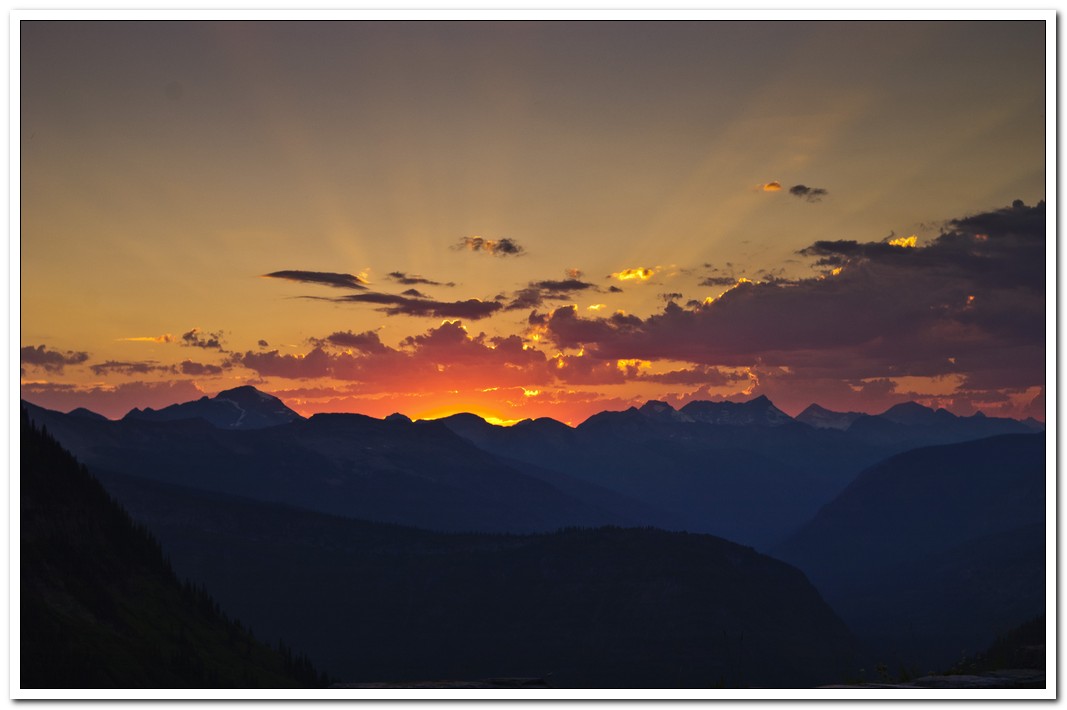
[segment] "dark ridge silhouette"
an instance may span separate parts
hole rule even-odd
[[[24,410],[21,425],[20,518],[20,688],[122,688],[307,687],[326,685],[328,678],[318,675],[306,657],[284,648],[279,652],[257,641],[238,621],[228,619],[203,587],[179,583],[155,538],[112,500],[99,482],[46,432],[37,428]]]
[[[104,474],[109,490],[159,536],[178,569],[212,587],[224,604],[269,633],[284,636],[308,651],[344,684],[400,683],[446,679],[463,682],[495,677],[546,678],[553,687],[795,687],[838,680],[856,665],[849,633],[798,570],[744,547],[714,537],[641,528],[573,528],[551,534],[526,535],[444,534],[341,518],[155,483],[142,478]]]
[[[564,525],[651,525],[666,529],[708,533],[767,550],[794,533],[852,481],[858,471],[911,446],[943,443],[1031,429],[1016,420],[955,416],[916,405],[889,410],[898,420],[908,413],[936,423],[913,425],[862,415],[846,431],[813,427],[787,417],[764,396],[745,402],[692,402],[680,410],[656,401],[626,411],[598,413],[575,429],[545,417],[510,427],[494,426],[469,413],[433,422],[343,414],[318,415],[248,430],[261,404],[272,414],[277,400],[248,386],[148,414],[148,418],[180,417],[173,421],[144,421],[146,414],[137,410],[120,422],[93,421],[34,408],[67,447],[93,467],[264,500],[285,502],[328,513],[451,531],[522,532],[550,531]]]
[[[568,525],[639,524],[640,520],[629,517],[625,507],[640,508],[639,504],[608,493],[595,500],[582,500],[480,449],[436,421],[385,421],[355,414],[322,414],[269,428],[245,430],[220,429],[201,419],[156,422],[131,419],[115,422],[86,421],[28,405],[65,445],[96,471],[113,471],[268,501],[282,502],[333,514],[451,531],[528,532],[553,530]],[[560,486],[569,487],[565,474],[553,473]],[[570,488],[581,489],[583,484],[577,480]]]
[[[1041,612],[1045,607],[1045,441],[1043,433],[999,436],[966,443],[916,449],[893,457],[863,473],[796,535],[773,551],[776,556],[800,567],[859,636],[904,662],[923,664],[923,671],[951,665],[965,649],[972,653],[992,640],[996,634]]]

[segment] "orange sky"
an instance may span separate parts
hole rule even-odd
[[[276,394],[302,414],[334,410],[431,417],[465,410],[504,421],[547,415],[575,425],[594,412],[657,399],[672,402],[765,395],[794,415],[812,401],[837,410],[879,411],[908,398],[953,411],[1043,417],[1045,374],[1045,28],[1043,22],[25,22],[20,26],[21,396],[64,412],[80,405],[116,418],[135,406],[160,407],[247,383]]]

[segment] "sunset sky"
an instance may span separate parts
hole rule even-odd
[[[135,406],[158,408],[247,383],[278,396],[301,414],[336,411],[432,418],[466,410],[504,422],[545,415],[576,425],[595,412],[661,399],[678,406],[694,399],[747,400],[762,393],[791,415],[816,402],[833,410],[878,412],[907,399],[965,414],[1044,417],[1046,330],[1046,29],[1044,21],[682,22],[106,22],[22,21],[20,34],[21,264],[21,390],[24,399],[65,412],[81,405],[116,419]]]

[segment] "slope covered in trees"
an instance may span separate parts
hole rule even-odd
[[[20,688],[177,688],[216,687],[307,687],[324,683],[306,658],[283,648],[281,653],[256,640],[239,622],[227,619],[204,589],[179,582],[155,539],[142,527],[137,525],[92,476],[45,431],[40,430],[23,414],[21,430],[20,524]]]

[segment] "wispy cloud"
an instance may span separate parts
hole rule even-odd
[[[174,341],[174,336],[168,333],[157,336],[143,336],[119,338],[118,341],[135,342],[150,342],[163,344],[166,343],[170,343]]]
[[[485,239],[479,236],[470,236],[462,238],[453,248],[475,252],[483,252],[502,257],[509,256],[519,256],[525,253],[525,249],[513,239],[504,237],[497,240]]]
[[[423,298],[416,298],[400,295],[373,292],[369,293],[354,294],[333,298],[307,296],[302,298],[347,303],[367,303],[380,305],[379,311],[391,316],[400,315],[445,318],[459,318],[476,320],[490,316],[503,308],[502,304],[496,301],[482,301],[478,299],[470,299],[458,301],[441,301]]]
[[[91,365],[90,369],[94,374],[101,376],[116,373],[126,375],[142,375],[157,372],[163,372],[175,374],[177,371],[174,365],[163,365],[156,361],[132,361],[134,362],[109,360],[102,363]]]
[[[408,274],[405,272],[396,271],[388,273],[387,277],[392,280],[403,285],[417,285],[438,286],[453,287],[457,284],[453,282],[442,282],[431,279],[415,274]]]
[[[317,284],[339,288],[359,290],[366,288],[366,281],[359,276],[346,273],[325,272],[296,270],[282,270],[263,275],[264,278],[273,278],[305,283]]]

